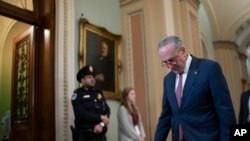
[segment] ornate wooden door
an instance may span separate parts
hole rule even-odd
[[[33,26],[16,37],[13,44],[13,51],[12,82],[12,88],[11,115],[11,133],[10,135],[11,141],[20,141],[18,140],[27,141],[35,141],[35,116],[36,112],[35,108],[36,106],[35,102],[34,89],[35,85],[34,84],[35,80],[34,75],[34,70],[35,66],[34,64],[35,56],[34,31],[34,26]]]

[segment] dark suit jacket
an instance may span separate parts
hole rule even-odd
[[[229,141],[229,125],[236,123],[235,113],[233,108],[228,87],[219,64],[215,62],[210,60],[200,59],[192,57],[192,61],[188,72],[184,87],[183,92],[180,109],[178,107],[177,102],[175,96],[175,84],[176,74],[173,72],[171,72],[165,76],[164,81],[164,91],[163,96],[162,111],[158,123],[155,135],[155,141],[165,141],[169,131],[171,127],[172,131],[172,141],[178,141],[178,134],[179,124],[181,124],[184,136],[187,141]]]
[[[250,124],[248,121],[247,123],[247,119],[249,114],[249,108],[248,104],[250,95],[250,90],[243,92],[241,96],[240,105],[239,120],[239,124],[248,124],[246,123]]]
[[[111,58],[107,57],[100,57],[100,56],[96,58],[93,64],[93,65],[95,69],[95,73],[96,75],[103,74],[104,76],[104,81],[102,81],[96,80],[96,86],[94,86],[98,89],[106,91],[115,91],[115,70],[114,63]]]

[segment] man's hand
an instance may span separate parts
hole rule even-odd
[[[100,124],[96,124],[98,125],[95,125],[94,130],[93,132],[97,134],[101,134],[103,129],[103,128]]]
[[[107,126],[109,123],[109,119],[107,115],[101,115],[101,119],[103,123],[104,122]]]

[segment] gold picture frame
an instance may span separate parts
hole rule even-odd
[[[92,65],[96,71],[96,88],[102,90],[106,99],[113,99],[120,100],[121,96],[119,89],[119,82],[120,78],[119,74],[120,70],[118,56],[121,40],[121,36],[112,33],[107,30],[103,27],[100,27],[89,23],[87,19],[81,17],[80,22],[80,43],[79,58],[79,62],[80,68],[86,65]]]
[[[121,6],[131,3],[135,1],[138,1],[136,0],[120,0],[120,4]]]

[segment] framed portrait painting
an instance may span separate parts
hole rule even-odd
[[[79,62],[80,68],[86,65],[91,65],[94,67],[96,76],[95,75],[96,81],[96,88],[103,91],[105,98],[110,99],[120,99],[119,84],[119,65],[118,54],[120,46],[121,40],[121,36],[112,33],[107,30],[103,27],[96,26],[88,22],[89,21],[81,17],[80,22],[80,43],[79,58]]]

